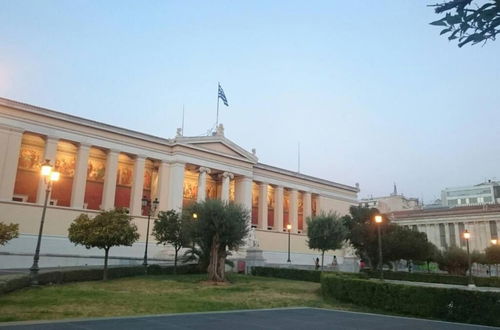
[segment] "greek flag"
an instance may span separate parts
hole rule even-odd
[[[223,90],[219,82],[218,87],[218,96],[223,102],[225,106],[228,106],[228,102]]]

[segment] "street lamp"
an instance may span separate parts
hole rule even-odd
[[[471,258],[469,246],[469,240],[471,236],[470,232],[467,230],[465,230],[463,234],[464,239],[466,240],[467,252],[468,258],[469,276],[469,282],[468,286],[473,287],[475,286],[473,282],[472,275]]]
[[[290,235],[292,227],[292,225],[291,224],[287,224],[286,228],[288,232],[288,256],[287,263],[291,263],[290,254]]]
[[[383,219],[381,215],[376,215],[374,218],[376,225],[377,223],[378,239],[379,261],[380,279],[381,280],[383,280],[383,262],[382,249],[381,230],[381,226]]]
[[[494,245],[497,245],[498,241],[497,239],[491,239],[491,243]]]
[[[53,182],[58,181],[60,177],[60,173],[54,170],[53,166],[50,164],[50,160],[48,158],[41,167],[41,175],[44,179],[44,183],[46,187],[45,192],[45,196],[41,219],[39,231],[36,248],[33,260],[33,264],[30,269],[30,276],[32,285],[38,285],[38,274],[39,268],[38,264],[40,251],[40,247],[42,235],[48,201],[50,194]]]
[[[147,273],[147,267],[148,263],[147,260],[148,256],[147,255],[148,247],[149,231],[150,219],[151,215],[155,215],[154,214],[158,208],[159,202],[157,198],[151,203],[151,202],[152,201],[145,196],[142,199],[142,206],[143,208],[146,212],[148,217],[147,220],[147,224],[146,241],[144,257],[143,265],[145,268],[146,275]]]

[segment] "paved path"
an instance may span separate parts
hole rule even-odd
[[[93,330],[115,330],[146,329],[150,330],[165,329],[174,329],[179,330],[192,329],[215,330],[226,329],[249,330],[278,329],[291,330],[295,329],[318,330],[328,329],[351,330],[367,329],[374,330],[382,329],[407,330],[413,329],[430,330],[450,330],[495,329],[491,327],[425,320],[420,319],[351,312],[310,308],[289,308],[285,309],[251,310],[245,311],[179,314],[152,316],[71,321],[48,322],[22,322],[0,325],[0,330],[9,329],[20,330],[24,329],[57,330],[67,329],[72,330],[80,329]]]
[[[433,287],[440,288],[451,288],[455,289],[479,291],[486,292],[499,292],[500,294],[500,288],[496,287],[470,287],[462,285],[458,285],[438,283],[420,282],[409,281],[391,280],[383,280],[386,282],[397,284],[401,284],[415,286]]]

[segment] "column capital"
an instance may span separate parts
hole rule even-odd
[[[48,141],[56,142],[60,140],[60,138],[55,136],[49,135],[45,135],[45,139],[48,143]]]
[[[209,168],[200,166],[198,169],[199,173],[204,173],[209,174],[211,173],[211,169]]]
[[[234,178],[234,174],[233,174],[229,172],[224,172],[218,176],[220,176],[220,178],[227,178],[232,179]]]
[[[83,142],[77,142],[78,144],[78,148],[81,149],[89,149],[93,146],[91,144]]]
[[[135,156],[135,160],[139,160],[140,161],[144,160],[145,161],[147,157],[146,155],[140,154],[136,154]]]
[[[115,149],[107,149],[107,154],[119,154],[120,152],[119,150]]]

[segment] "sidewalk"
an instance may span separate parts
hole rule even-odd
[[[433,287],[438,288],[448,288],[472,291],[491,292],[500,292],[500,288],[496,287],[470,287],[461,285],[445,284],[439,283],[417,282],[410,281],[390,280],[384,280],[384,282],[392,283],[397,284],[401,284],[415,286]]]

